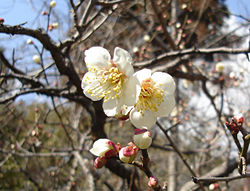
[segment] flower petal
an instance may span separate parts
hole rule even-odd
[[[88,68],[95,67],[99,67],[106,68],[110,66],[110,63],[111,57],[109,53],[106,49],[102,47],[96,46],[97,47],[92,47],[89,49],[85,51],[85,63],[86,63]]]
[[[171,112],[175,106],[175,99],[174,95],[168,96],[170,95],[164,95],[164,100],[158,108],[158,110],[155,115],[158,117],[168,116]]]
[[[116,47],[114,51],[114,55],[113,60],[115,64],[117,64],[118,69],[127,76],[129,76],[133,75],[134,71],[132,64],[131,66],[132,60],[132,58],[129,53],[125,50],[118,47]]]
[[[135,73],[135,75],[139,81],[141,84],[142,82],[142,81],[146,79],[151,77],[151,70],[149,69],[143,69]]]
[[[110,99],[104,102],[103,103],[103,109],[105,114],[110,117],[114,116],[119,113],[121,106],[116,98],[114,99]]]
[[[151,79],[152,77],[152,79],[156,84],[156,85],[160,87],[164,90],[169,94],[173,94],[175,90],[176,87],[175,82],[171,75],[167,74],[169,73],[159,72],[155,72],[154,74],[153,72]]]
[[[136,77],[137,76],[133,75],[124,83],[123,94],[122,92],[121,101],[124,102],[120,104],[122,105],[132,106],[137,102],[141,89],[139,81]]]
[[[105,138],[101,138],[101,139],[96,140],[93,145],[93,147],[101,147],[105,145],[108,145],[108,143],[110,140]]]
[[[96,82],[96,77],[95,73],[89,72],[87,72],[84,76],[81,82],[81,86],[83,90],[86,86],[87,86],[94,82],[95,80]]]
[[[152,112],[148,111],[143,111],[143,113],[144,115],[136,110],[136,108],[134,108],[130,113],[130,117],[129,117],[132,124],[138,128],[143,128],[147,129],[151,127],[156,123],[156,119],[157,119],[156,117]]]
[[[104,156],[107,151],[110,150],[109,145],[106,143],[110,140],[106,139],[98,139],[98,140],[94,142],[93,146],[90,150],[91,153],[97,156]]]

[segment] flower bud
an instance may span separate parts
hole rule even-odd
[[[94,142],[93,146],[90,150],[90,151],[93,155],[103,157],[105,156],[107,158],[114,157],[112,156],[117,156],[118,154],[118,152],[116,146],[113,142],[108,139],[98,139],[98,140]]]
[[[149,42],[150,40],[150,36],[148,35],[144,35],[143,39],[145,42]]]
[[[48,29],[50,31],[54,30],[53,29],[53,25],[51,24],[49,24]]]
[[[158,185],[158,181],[156,177],[152,176],[153,177],[150,177],[148,182],[148,186],[152,188],[156,188]]]
[[[27,39],[26,43],[29,45],[33,44],[33,41],[31,39]]]
[[[134,47],[133,48],[133,53],[138,53],[139,52],[139,48],[136,46]]]
[[[214,190],[218,188],[219,188],[219,184],[218,183],[214,183],[209,185],[209,190]]]
[[[242,126],[244,122],[244,116],[241,114],[237,114],[239,115],[234,116],[234,119],[237,124],[237,125]]]
[[[39,55],[34,55],[33,57],[33,61],[38,64],[41,63],[41,59]]]
[[[98,169],[103,167],[106,163],[106,158],[104,157],[97,157],[94,162],[95,169],[96,167]]]
[[[224,64],[220,62],[216,64],[216,71],[220,73],[222,73],[224,69]]]
[[[152,141],[152,137],[150,132],[145,129],[135,129],[134,134],[133,141],[136,146],[141,149],[146,149],[151,145]]]
[[[2,18],[0,18],[0,24],[3,24],[4,23],[4,19]]]
[[[48,13],[47,11],[42,11],[42,15],[44,16],[49,14]]]
[[[56,1],[52,0],[54,1],[51,1],[49,5],[50,5],[51,9],[52,8],[56,6]]]
[[[119,152],[119,157],[121,161],[125,163],[129,163],[133,162],[137,154],[139,149],[132,143],[129,143],[129,145],[125,147],[122,148]]]
[[[181,27],[181,23],[177,22],[179,23],[176,23],[176,28],[180,28]]]
[[[56,23],[52,23],[52,25],[53,29],[57,29],[59,25],[58,22],[54,22]]]
[[[187,4],[183,3],[185,4],[182,4],[181,8],[183,9],[183,10],[187,8]]]

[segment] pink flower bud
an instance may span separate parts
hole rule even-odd
[[[156,177],[152,176],[153,177],[150,177],[148,182],[148,186],[152,188],[156,188],[158,185],[158,181]]]
[[[0,18],[0,24],[3,24],[4,23],[4,19],[2,18]]]
[[[234,119],[238,125],[242,126],[244,122],[244,116],[241,114],[237,114],[239,115],[234,116]]]
[[[139,149],[132,143],[129,143],[128,146],[122,148],[119,152],[119,157],[121,161],[125,163],[129,163],[133,162],[137,154]]]
[[[152,137],[150,132],[145,129],[135,129],[133,140],[135,145],[139,148],[142,149],[146,149],[151,145],[152,141]]]
[[[43,11],[42,14],[43,16],[48,15],[48,12],[47,11]]]
[[[98,169],[103,167],[106,163],[106,158],[104,157],[97,157],[94,162],[95,169],[96,167]]]
[[[53,25],[51,24],[49,24],[48,29],[50,31],[54,30],[53,29]]]

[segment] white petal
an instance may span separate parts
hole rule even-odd
[[[160,87],[169,94],[173,94],[175,90],[176,87],[175,82],[171,75],[167,74],[169,73],[159,72],[155,72],[154,74],[153,72],[151,79],[152,77],[152,79],[156,84],[156,85]]]
[[[81,86],[83,90],[86,86],[87,86],[94,82],[96,80],[96,76],[95,73],[89,72],[87,72],[84,76],[81,82]]]
[[[89,93],[89,89],[90,91],[92,87],[93,86],[89,85],[84,88],[83,92],[85,95],[87,97],[93,101],[97,101],[102,99],[102,98],[99,94],[95,93],[97,94],[93,94]]]
[[[151,127],[156,123],[156,119],[157,119],[153,113],[149,111],[143,111],[144,115],[144,116],[134,108],[130,113],[130,116],[129,117],[131,122],[135,127],[139,128],[143,128],[147,129]]]
[[[125,50],[118,47],[116,47],[114,51],[114,55],[113,60],[115,64],[117,64],[118,69],[127,76],[129,76],[133,75],[134,71],[134,70],[131,64],[132,62],[132,58],[129,53]]]
[[[86,63],[88,68],[90,68],[94,66],[97,67],[101,67],[106,68],[110,66],[110,62],[111,58],[109,52],[105,49],[101,47],[91,47],[91,48],[85,51],[85,63]]]
[[[122,105],[132,106],[137,102],[141,89],[139,80],[137,79],[135,75],[134,75],[127,79],[127,80],[124,84],[122,98],[121,96],[121,101],[123,101]]]
[[[121,105],[120,104],[116,98],[114,99],[110,99],[105,102],[103,102],[103,109],[105,114],[110,117],[114,116],[119,113]]]
[[[105,153],[109,150],[110,150],[109,145],[106,143],[110,140],[108,139],[98,139],[98,140],[94,142],[93,147],[94,148],[90,149],[90,152],[95,155],[98,156],[104,156]]]
[[[108,145],[108,143],[110,140],[105,138],[101,138],[101,139],[96,140],[93,145],[93,147],[100,147],[104,145]]]
[[[151,70],[149,69],[143,69],[135,73],[135,75],[141,84],[142,81],[151,77]]]
[[[165,96],[164,99],[164,103],[163,101],[159,107],[158,106],[158,111],[156,112],[156,116],[159,117],[168,116],[171,112],[175,106],[175,99],[174,95],[163,95]]]

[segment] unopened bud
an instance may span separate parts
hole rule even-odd
[[[242,126],[244,122],[244,116],[241,114],[237,114],[239,115],[234,116],[234,120],[236,121],[237,125]]]
[[[34,54],[33,59],[34,62],[39,64],[40,62],[41,64],[41,59],[39,55],[35,55]]]
[[[50,5],[51,9],[52,8],[56,6],[56,1],[52,0],[54,1],[51,1],[49,5]]]
[[[133,162],[137,154],[139,149],[132,143],[129,143],[129,145],[125,147],[121,148],[121,150],[119,152],[119,157],[121,161],[125,163],[129,163]]]
[[[0,24],[3,24],[4,23],[4,19],[2,18],[0,18]]]
[[[136,46],[134,47],[133,48],[133,53],[138,53],[139,52],[139,48]]]
[[[27,39],[26,43],[29,45],[33,44],[33,41],[31,39]]]
[[[139,148],[142,149],[146,149],[151,145],[152,141],[152,137],[150,132],[145,129],[135,129],[133,140],[135,145]]]
[[[59,25],[58,22],[54,22],[56,23],[52,23],[52,25],[53,29],[57,29]]]
[[[219,188],[219,184],[218,183],[214,183],[209,185],[209,190],[214,190],[218,188]]]
[[[42,13],[43,17],[44,15],[48,15],[48,12],[47,11],[43,11]]]
[[[152,176],[153,177],[150,177],[148,182],[148,186],[152,188],[156,188],[158,185],[158,181],[156,177]]]
[[[180,28],[181,27],[181,23],[177,22],[179,23],[176,23],[176,28]]]
[[[187,8],[187,4],[183,3],[185,4],[182,4],[181,8],[184,9],[185,9]]]
[[[98,169],[103,167],[106,163],[106,158],[104,157],[97,157],[94,162],[95,169],[96,167]]]
[[[150,40],[150,36],[148,35],[144,35],[143,39],[145,42],[149,42]]]

